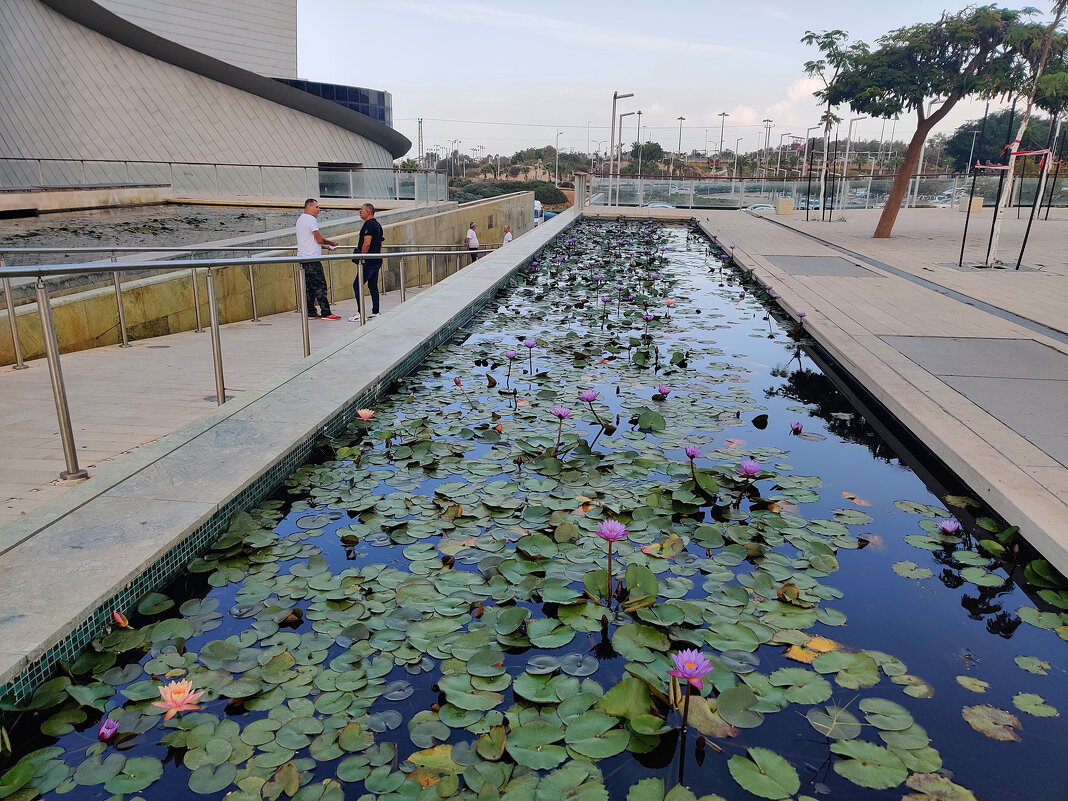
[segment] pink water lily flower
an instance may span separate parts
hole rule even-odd
[[[961,524],[956,519],[951,518],[940,520],[937,525],[940,532],[947,534],[955,534],[961,530]]]
[[[691,460],[693,460],[700,456],[701,450],[696,446],[685,446],[685,452],[686,456]]]
[[[736,473],[741,476],[748,478],[754,478],[762,473],[762,468],[759,462],[749,459],[741,460],[740,466],[736,469]]]
[[[599,392],[591,389],[583,390],[578,393],[578,397],[582,402],[591,403],[599,398]]]
[[[691,684],[699,689],[703,689],[702,677],[713,670],[714,666],[704,654],[694,649],[687,649],[670,655],[675,669],[667,670],[668,674]]]
[[[665,305],[669,306],[669,307],[673,306],[675,302],[674,300],[669,298],[665,300]]]
[[[571,417],[572,413],[570,409],[563,407],[554,407],[552,412],[555,416],[561,420],[567,419]]]
[[[598,526],[596,531],[597,535],[606,540],[612,542],[620,540],[626,537],[629,533],[623,524],[615,520],[608,519],[601,522]]]
[[[364,409],[358,410],[357,414],[360,419],[364,421],[369,421],[373,417],[374,411],[370,409]]]
[[[657,390],[658,394],[665,396],[665,397],[669,395],[672,390],[671,386],[665,385],[658,385]]]
[[[173,681],[158,688],[161,697],[160,701],[153,702],[154,706],[166,710],[163,720],[168,720],[181,712],[199,709],[198,702],[203,695],[203,691],[194,691],[189,680]]]
[[[516,351],[512,350],[507,350],[504,354],[507,359],[512,360],[516,359],[518,355]]]
[[[802,433],[803,428],[803,424],[800,422],[792,422],[790,426],[791,433],[795,435]]]

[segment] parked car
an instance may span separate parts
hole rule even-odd
[[[652,201],[643,204],[643,207],[652,208],[675,208],[672,204],[662,201]]]
[[[768,211],[773,211],[775,207],[770,204],[754,204],[744,207],[742,210],[753,212]]]

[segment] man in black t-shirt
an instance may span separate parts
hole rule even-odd
[[[360,210],[360,215],[364,222],[359,234],[357,252],[365,254],[381,254],[381,246],[384,238],[382,226],[374,217],[375,207],[370,203],[364,203]],[[355,263],[363,262],[363,278],[371,297],[372,305],[371,316],[378,315],[380,311],[380,299],[378,281],[378,276],[382,263],[382,259],[352,259]],[[361,290],[359,286],[359,273],[353,283],[353,288],[359,310],[361,300]],[[353,322],[359,321],[361,315],[357,314],[349,318]]]

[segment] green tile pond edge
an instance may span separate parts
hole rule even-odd
[[[146,594],[160,589],[178,577],[192,559],[203,554],[225,531],[233,514],[238,511],[250,511],[276,490],[289,475],[306,462],[319,436],[339,434],[355,418],[358,409],[371,406],[391,389],[395,383],[416,368],[432,352],[450,339],[510,283],[521,268],[530,262],[538,251],[573,225],[578,218],[577,211],[560,214],[556,220],[530,232],[533,241],[520,251],[522,240],[515,241],[518,260],[508,271],[469,302],[431,335],[413,347],[404,358],[382,373],[363,390],[334,411],[327,421],[276,459],[259,475],[188,535],[176,546],[99,606],[69,633],[34,660],[11,680],[0,686],[0,697],[18,704],[27,701],[41,684],[54,676],[60,662],[72,662],[93,640],[105,632],[110,624],[112,610],[128,611]],[[0,723],[7,716],[0,711]]]

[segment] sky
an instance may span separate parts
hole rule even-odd
[[[753,151],[765,143],[764,119],[773,120],[769,138],[772,147],[817,125],[821,110],[811,92],[822,84],[804,74],[803,63],[820,55],[799,41],[806,31],[840,29],[869,44],[895,28],[937,20],[943,10],[956,11],[965,6],[926,0],[797,2],[701,0],[666,0],[640,3],[629,0],[543,0],[537,3],[413,0],[298,0],[298,73],[301,78],[391,91],[395,128],[413,141],[411,156],[417,155],[417,118],[423,118],[424,149],[445,152],[457,138],[462,153],[509,156],[521,148],[559,144],[561,151],[604,152],[610,131],[613,92],[634,94],[618,103],[617,114],[641,111],[642,137],[672,150],[689,150],[716,153],[722,136],[724,150]],[[908,137],[916,127],[914,113],[895,122],[869,118],[853,123],[854,138]],[[983,102],[963,100],[934,131],[946,133],[983,114]],[[624,146],[637,140],[637,113],[622,119]],[[853,113],[843,109],[842,139]]]

